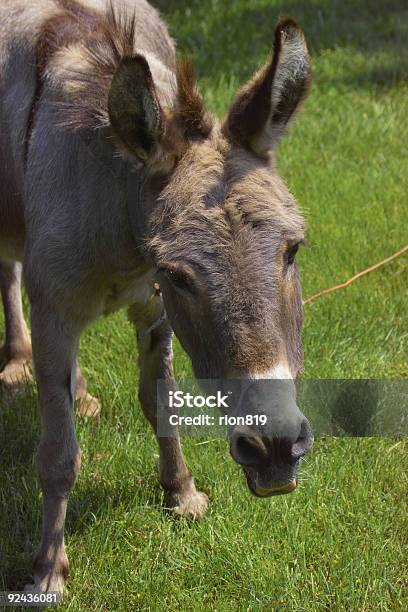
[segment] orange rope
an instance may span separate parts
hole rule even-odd
[[[337,285],[323,290],[313,295],[305,300],[304,303],[305,305],[310,303],[315,300],[325,295],[340,289],[345,288],[355,281],[359,278],[377,269],[381,266],[393,260],[408,250],[408,244],[392,255],[384,259],[368,268],[361,271],[353,276],[343,283]]]

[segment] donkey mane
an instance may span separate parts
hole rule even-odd
[[[84,129],[94,129],[109,126],[108,97],[113,78],[122,61],[140,54],[146,58],[154,75],[164,87],[165,101],[172,105],[177,100],[177,111],[184,121],[185,135],[192,135],[198,132],[205,136],[211,132],[212,122],[204,107],[203,100],[197,89],[192,63],[186,59],[174,60],[168,53],[159,58],[154,54],[138,47],[136,8],[132,10],[125,6],[109,0],[103,13],[81,5],[75,0],[58,0],[61,10],[44,25],[37,44],[37,69],[39,83],[46,81],[58,92],[55,104],[57,125],[73,130]]]
[[[136,45],[135,40],[136,16],[123,7],[116,8],[111,0],[107,5],[105,12],[101,13],[80,5],[74,0],[59,0],[61,11],[51,18],[43,27],[37,45],[37,69],[39,82],[48,81],[58,94],[55,105],[57,113],[57,125],[73,129],[95,129],[109,124],[107,102],[110,85],[116,70],[123,58],[134,55]]]

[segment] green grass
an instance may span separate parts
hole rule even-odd
[[[310,611],[327,610],[402,610],[407,608],[407,535],[406,502],[408,463],[407,441],[388,439],[319,439],[305,462],[301,486],[294,495],[262,501],[250,497],[238,467],[229,459],[226,441],[185,440],[184,449],[199,486],[211,496],[211,511],[201,523],[191,523],[169,517],[161,510],[162,496],[156,477],[155,441],[142,417],[136,399],[137,374],[133,333],[122,313],[99,322],[83,337],[80,359],[92,391],[102,399],[104,412],[98,429],[90,422],[78,422],[78,434],[83,451],[83,467],[69,507],[66,538],[71,562],[68,598],[62,610],[276,610]],[[220,116],[226,111],[235,90],[267,56],[277,15],[290,14],[304,26],[313,57],[314,87],[301,116],[279,151],[279,167],[306,214],[310,247],[298,256],[305,296],[341,281],[407,243],[408,53],[408,11],[403,0],[370,2],[334,1],[263,0],[224,2],[214,0],[160,1],[181,50],[193,53],[209,107]],[[407,255],[348,287],[305,308],[305,378],[406,378],[408,374],[407,289]],[[27,397],[12,402],[0,397],[0,589],[20,589],[29,577],[31,559],[40,534],[40,498],[32,457],[39,435],[35,393],[31,389]],[[187,358],[176,345],[175,362],[177,375],[192,375]]]

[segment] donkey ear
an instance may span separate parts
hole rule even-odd
[[[129,152],[145,162],[157,153],[163,131],[163,114],[157,96],[150,68],[145,58],[139,54],[122,60],[115,73],[108,96],[108,111],[112,128],[121,145]]]
[[[263,156],[273,149],[285,131],[299,104],[305,97],[309,89],[311,78],[310,58],[303,32],[293,20],[286,18],[279,22],[275,30],[273,53],[273,57],[241,90],[231,108],[224,125],[224,133],[232,140],[252,149],[256,154]]]

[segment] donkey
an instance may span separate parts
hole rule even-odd
[[[76,363],[80,332],[98,317],[126,306],[136,329],[140,375],[139,398],[145,415],[156,431],[157,379],[173,385],[172,336],[174,332],[191,359],[195,375],[201,379],[286,379],[293,381],[302,366],[301,332],[303,303],[294,255],[304,239],[305,225],[295,201],[277,173],[273,151],[308,90],[310,81],[310,60],[303,33],[292,19],[281,20],[275,30],[272,57],[239,92],[223,123],[208,113],[196,85],[191,62],[176,60],[174,44],[157,12],[144,0],[124,0],[120,5],[99,0],[3,0],[0,11],[0,224],[1,288],[5,308],[6,338],[2,353],[2,383],[9,386],[23,377],[32,352],[41,413],[42,432],[36,458],[43,496],[42,540],[34,563],[34,590],[61,592],[69,570],[64,541],[64,526],[68,496],[80,471],[81,454],[75,432],[73,402],[87,397],[86,384]],[[280,423],[291,422],[290,436],[277,429],[262,437],[253,431],[231,431],[231,455],[244,469],[251,492],[262,497],[294,490],[299,461],[313,443],[311,431],[292,394],[281,408]],[[170,437],[159,437],[159,480],[164,489],[166,506],[179,515],[199,517],[207,510],[208,496],[197,491],[174,428]],[[20,286],[22,272],[31,306],[31,342],[22,312]]]

